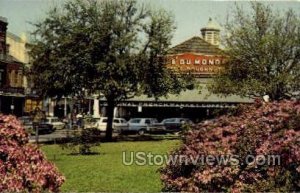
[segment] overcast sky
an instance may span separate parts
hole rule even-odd
[[[137,2],[144,2],[149,6],[155,8],[161,7],[172,12],[175,17],[175,20],[177,29],[174,34],[173,45],[177,44],[190,38],[196,35],[200,35],[200,28],[204,27],[208,21],[209,17],[221,24],[224,23],[227,14],[230,14],[234,6],[235,1],[223,1],[217,0],[213,1],[191,0],[140,0]],[[32,27],[29,22],[37,21],[42,19],[49,8],[55,5],[63,2],[63,0],[0,0],[0,16],[3,16],[7,18],[9,23],[8,27],[8,31],[20,36],[22,32],[28,34],[32,31]],[[300,14],[300,0],[295,0],[293,1],[264,1],[270,4],[276,9],[283,10],[290,8],[294,9],[298,13]],[[245,9],[249,9],[249,1],[238,1],[237,4],[242,4]]]

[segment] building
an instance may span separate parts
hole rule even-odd
[[[35,94],[35,90],[33,89],[33,85],[27,73],[30,67],[30,58],[29,53],[32,46],[32,44],[28,43],[25,33],[23,33],[20,37],[10,32],[7,32],[6,38],[6,42],[9,48],[9,55],[10,55],[19,61],[24,64],[24,69],[25,73],[23,77],[23,86],[25,90],[25,101],[23,109],[23,113],[24,115],[29,114],[37,107],[38,107],[43,110],[43,104],[45,104],[41,98]]]
[[[7,35],[7,27],[8,23],[6,18],[0,16],[0,112],[6,114],[14,114],[20,117],[23,113],[23,108],[25,100],[25,91],[23,83],[24,83],[24,64],[14,57],[9,54],[9,46],[6,41]]]
[[[138,96],[120,103],[117,108],[116,115],[117,116],[128,118],[131,117],[155,117],[161,120],[161,119],[169,117],[188,117],[194,120],[199,120],[211,117],[211,112],[216,109],[232,108],[241,103],[251,103],[250,99],[241,97],[236,95],[232,95],[227,97],[221,97],[217,95],[209,93],[206,86],[211,80],[212,75],[218,72],[226,61],[226,57],[223,53],[222,49],[219,48],[220,42],[220,27],[210,18],[206,26],[200,30],[202,37],[198,36],[193,37],[171,48],[166,57],[166,63],[167,67],[172,69],[179,73],[184,73],[188,72],[195,77],[201,87],[201,89],[188,90],[180,93],[179,95],[170,95],[166,97],[159,98],[158,100],[144,96]],[[100,101],[100,105],[102,108],[101,114],[105,114],[105,110],[106,102],[104,97]]]

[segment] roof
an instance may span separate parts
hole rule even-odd
[[[209,78],[198,78],[197,80],[200,86],[200,89],[187,90],[183,91],[179,94],[170,94],[165,97],[161,97],[157,100],[153,97],[149,97],[146,95],[135,96],[135,97],[125,100],[125,102],[166,102],[170,103],[174,102],[183,103],[233,103],[252,103],[255,101],[252,99],[247,97],[243,97],[236,95],[223,96],[216,94],[212,94],[207,88],[207,84],[213,79]],[[106,101],[105,97],[101,97],[99,101]]]
[[[22,37],[20,37],[8,31],[7,32],[7,38],[10,38],[14,40],[15,41],[19,42],[26,43],[26,36],[24,32],[22,35]]]
[[[10,55],[6,55],[6,57],[5,58],[1,58],[0,61],[8,63],[12,62],[23,63],[14,57]]]
[[[8,23],[7,18],[2,16],[0,16],[0,21],[5,22],[3,23]]]
[[[168,51],[168,54],[173,54],[192,53],[196,53],[210,55],[218,55],[222,54],[222,50],[215,46],[207,42],[200,37],[199,36],[195,36],[187,40],[182,43],[175,46]]]

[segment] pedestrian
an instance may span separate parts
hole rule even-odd
[[[81,129],[82,125],[82,121],[83,117],[81,113],[78,113],[76,116],[78,128],[79,126]]]
[[[36,142],[37,144],[38,142],[38,127],[41,121],[45,119],[46,118],[45,115],[42,110],[38,107],[36,107],[33,113],[33,129],[35,130]]]

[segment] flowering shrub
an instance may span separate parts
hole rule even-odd
[[[58,171],[54,165],[46,160],[42,152],[34,145],[28,143],[29,139],[27,134],[17,119],[13,116],[0,115],[0,192],[40,192],[45,191],[58,192],[60,187],[64,181],[64,177],[58,173]]]
[[[196,126],[185,134],[182,146],[171,154],[174,155],[186,155],[187,159],[184,165],[182,162],[168,163],[165,167],[161,169],[161,178],[164,185],[163,191],[213,192],[220,192],[224,191],[237,192],[271,192],[283,192],[300,191],[300,101],[281,101],[279,102],[267,103],[257,102],[252,105],[246,105],[242,106],[236,110],[235,114],[229,115],[224,115],[216,119],[203,122]],[[192,161],[198,155],[213,155],[217,156],[226,155],[235,155],[237,164],[230,163],[199,164]],[[276,164],[258,164],[262,155],[279,155],[281,161]],[[252,155],[254,159],[247,160],[248,155]]]

